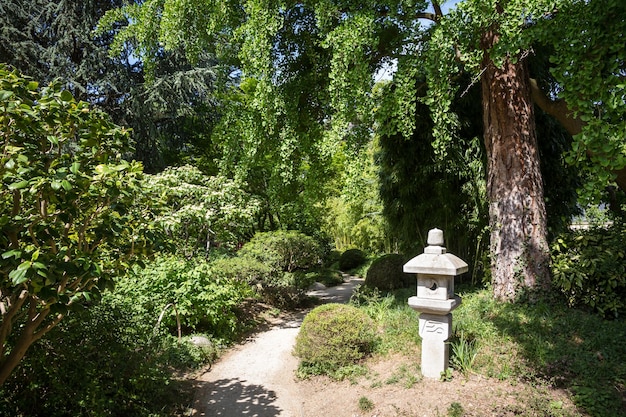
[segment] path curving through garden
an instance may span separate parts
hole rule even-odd
[[[291,354],[303,319],[308,311],[301,311],[282,318],[275,323],[266,331],[256,334],[252,338],[228,351],[210,370],[199,377],[194,406],[194,416],[221,417],[238,417],[242,416],[259,417],[297,417],[304,416],[302,397],[295,379],[295,371],[299,361]],[[360,278],[346,276],[344,284],[328,288],[319,286],[308,293],[318,298],[324,303],[347,303],[355,287],[364,281]]]

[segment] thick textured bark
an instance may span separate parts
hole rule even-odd
[[[494,295],[499,300],[513,300],[524,290],[548,290],[550,284],[545,203],[530,88],[530,82],[526,66],[522,60],[514,63],[508,60],[498,69],[486,53],[483,65],[484,71],[481,79],[483,108],[484,138],[488,159],[488,178],[487,187],[491,233],[492,279]],[[493,33],[487,33],[483,40],[486,51],[498,40]]]

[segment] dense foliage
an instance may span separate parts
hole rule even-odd
[[[155,216],[155,224],[162,228],[167,237],[167,241],[173,245],[171,250],[190,258],[200,254],[207,257],[212,246],[217,246],[228,249],[233,249],[249,238],[254,228],[254,221],[259,209],[259,201],[244,191],[238,183],[221,175],[209,176],[202,173],[198,168],[188,165],[166,168],[163,172],[153,175],[146,175],[143,184],[145,195],[151,199],[151,209]]]
[[[0,273],[0,308],[2,320],[0,324],[0,385],[19,361],[30,345],[57,324],[70,309],[97,298],[104,289],[112,287],[113,279],[127,268],[130,262],[143,254],[150,247],[153,236],[147,213],[138,193],[142,169],[140,164],[122,159],[127,149],[127,133],[110,122],[106,115],[89,107],[86,102],[76,102],[70,93],[55,83],[41,89],[37,83],[2,65],[0,71],[0,132],[3,150],[0,162],[0,176],[2,183],[0,194],[0,242],[3,249]]]
[[[609,227],[594,227],[588,230],[569,231],[558,236],[552,246],[552,259],[553,281],[554,286],[564,294],[570,306],[588,308],[606,317],[623,317],[626,312],[626,253],[623,247],[625,232],[623,224],[616,224]]]
[[[246,325],[239,315],[242,302],[254,293],[245,281],[227,277],[219,270],[215,271],[211,264],[200,258],[189,260],[179,257],[161,254],[155,261],[151,262],[145,267],[131,272],[117,283],[115,294],[129,300],[134,300],[138,308],[145,310],[152,323],[162,325],[171,330],[177,329],[178,321],[187,334],[190,331],[203,331],[218,339],[232,340]]]
[[[106,293],[101,303],[72,313],[42,340],[33,346],[19,368],[0,389],[0,415],[41,417],[56,416],[170,416],[180,411],[175,406],[191,400],[171,377],[171,368],[182,370],[194,368],[212,358],[211,353],[191,344],[185,338],[182,343],[160,331],[155,333],[155,318],[132,299]]]
[[[454,103],[454,114],[460,121],[459,141],[451,145],[446,158],[440,158],[433,147],[433,121],[429,108],[422,102],[426,93],[426,82],[421,77],[412,81],[416,86],[415,112],[413,116],[414,130],[410,138],[405,138],[401,130],[403,113],[397,113],[405,98],[400,81],[388,83],[380,87],[381,106],[376,111],[380,148],[376,156],[384,214],[390,225],[390,233],[398,240],[402,252],[418,254],[425,248],[428,230],[437,227],[445,230],[450,251],[467,260],[476,276],[483,268],[484,253],[488,246],[487,225],[488,207],[486,193],[484,148],[478,138],[483,133],[480,125],[481,113],[476,88],[472,88],[462,97],[457,97]],[[469,80],[460,80],[461,84]]]
[[[324,216],[324,232],[334,240],[335,248],[340,251],[355,247],[359,248],[370,253],[382,253],[392,251],[397,243],[395,236],[389,229],[388,222],[383,215],[383,203],[379,196],[379,183],[377,175],[378,166],[375,160],[375,154],[378,149],[377,141],[372,140],[368,145],[359,150],[345,150],[336,153],[335,158],[345,158],[343,174],[337,182],[343,185],[335,194],[326,201]]]
[[[114,58],[108,55],[116,30],[128,23],[123,21],[108,31],[95,32],[98,22],[106,12],[122,6],[126,2],[121,0],[90,0],[79,2],[68,0],[55,1],[37,0],[26,2],[19,0],[5,0],[0,5],[0,62],[7,63],[44,84],[57,79],[79,100],[84,100],[106,111],[117,124],[132,128],[131,136],[134,144],[134,158],[143,162],[147,172],[156,172],[170,164],[194,161],[214,173],[217,152],[208,138],[217,120],[218,104],[216,82],[223,76],[216,67],[216,61],[210,54],[202,54],[192,66],[181,51],[155,51],[152,61],[148,63],[138,60],[135,52],[127,45]],[[146,75],[146,65],[151,70]]]
[[[245,260],[249,259],[260,263],[269,268],[270,273],[254,283],[266,300],[275,305],[282,306],[296,306],[305,299],[307,289],[313,282],[313,276],[307,271],[321,266],[322,259],[324,252],[322,246],[311,237],[300,232],[280,231],[258,233],[238,251],[237,256]]]

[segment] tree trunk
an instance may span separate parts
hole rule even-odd
[[[500,300],[513,301],[526,290],[548,290],[550,285],[549,262],[545,205],[533,109],[530,93],[530,82],[526,64],[522,60],[514,63],[507,59],[501,67],[497,69],[487,52],[483,60],[482,91],[484,138],[488,160],[488,173],[487,188],[491,234],[491,262],[494,297]],[[488,31],[483,38],[483,47],[486,52],[497,42],[497,35]]]

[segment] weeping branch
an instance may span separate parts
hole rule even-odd
[[[574,112],[563,99],[553,100],[538,86],[537,80],[531,78],[530,82],[532,99],[542,110],[556,119],[570,135],[574,136],[581,133],[585,124],[579,117],[574,115]],[[626,167],[612,172],[616,177],[615,182],[622,191],[626,192]],[[587,149],[587,156],[594,155]]]

